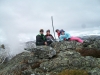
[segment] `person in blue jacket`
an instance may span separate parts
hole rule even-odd
[[[59,37],[60,41],[64,40],[69,41],[76,41],[82,43],[84,42],[84,41],[78,37],[71,36],[69,33],[65,33],[65,31],[64,30],[60,30],[60,39]]]
[[[71,37],[69,33],[65,33],[65,31],[64,30],[60,30],[60,35],[59,39],[60,41],[65,40],[69,40]]]

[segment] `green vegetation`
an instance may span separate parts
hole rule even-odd
[[[88,72],[84,70],[66,70],[62,71],[63,72],[56,74],[59,75],[88,75]]]

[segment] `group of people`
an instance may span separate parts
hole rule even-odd
[[[50,33],[50,30],[48,30],[46,31],[46,35],[44,35],[44,30],[42,29],[41,28],[39,32],[41,33],[37,35],[36,38],[36,45],[40,46],[41,45],[49,45],[53,42],[54,38]]]
[[[49,45],[55,40],[53,36],[52,35],[51,33],[50,35],[50,31],[49,28],[46,32],[46,35],[44,35],[44,30],[42,29],[40,29],[39,33],[36,37],[36,44],[37,46],[44,45]],[[56,32],[58,36],[59,40],[60,41],[64,41],[62,40],[67,41],[76,41],[82,43],[83,43],[83,40],[78,37],[74,37],[72,36],[68,33],[66,33],[62,28],[61,30],[57,29],[56,28]]]
[[[62,28],[61,30],[57,29],[56,30],[57,34],[60,41],[64,40],[69,41],[76,41],[82,43],[83,43],[83,40],[78,37],[71,36],[68,32],[67,34]]]

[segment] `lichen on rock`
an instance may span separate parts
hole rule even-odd
[[[50,46],[36,46],[35,49],[32,45],[31,47],[33,48],[26,48],[24,49],[28,51],[27,52],[23,52],[19,54],[14,57],[8,62],[1,65],[0,66],[0,75],[31,75],[69,75],[70,72],[70,75],[99,75],[100,73],[100,59],[99,57],[97,58],[93,56],[97,54],[99,55],[99,54],[95,52],[99,51],[99,46],[92,46],[93,45],[95,41],[93,43],[93,41],[89,43],[90,42],[85,42],[82,44],[79,43],[75,41],[63,41],[61,42],[55,42],[51,44],[51,48]],[[98,44],[96,40],[96,42],[95,45]],[[93,49],[95,47],[97,48]],[[90,46],[92,47],[91,49]],[[93,52],[90,51],[92,50]],[[82,55],[83,53],[83,57]],[[89,55],[90,54],[92,55]]]

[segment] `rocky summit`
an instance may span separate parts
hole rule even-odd
[[[0,75],[100,75],[100,57],[99,53],[100,47],[98,44],[100,43],[100,40],[89,40],[91,41],[86,41],[82,44],[79,43],[75,41],[70,41],[54,42],[49,46],[41,46],[33,47],[28,48],[28,45],[25,49],[26,51],[19,54],[14,57],[9,61],[0,65]]]

